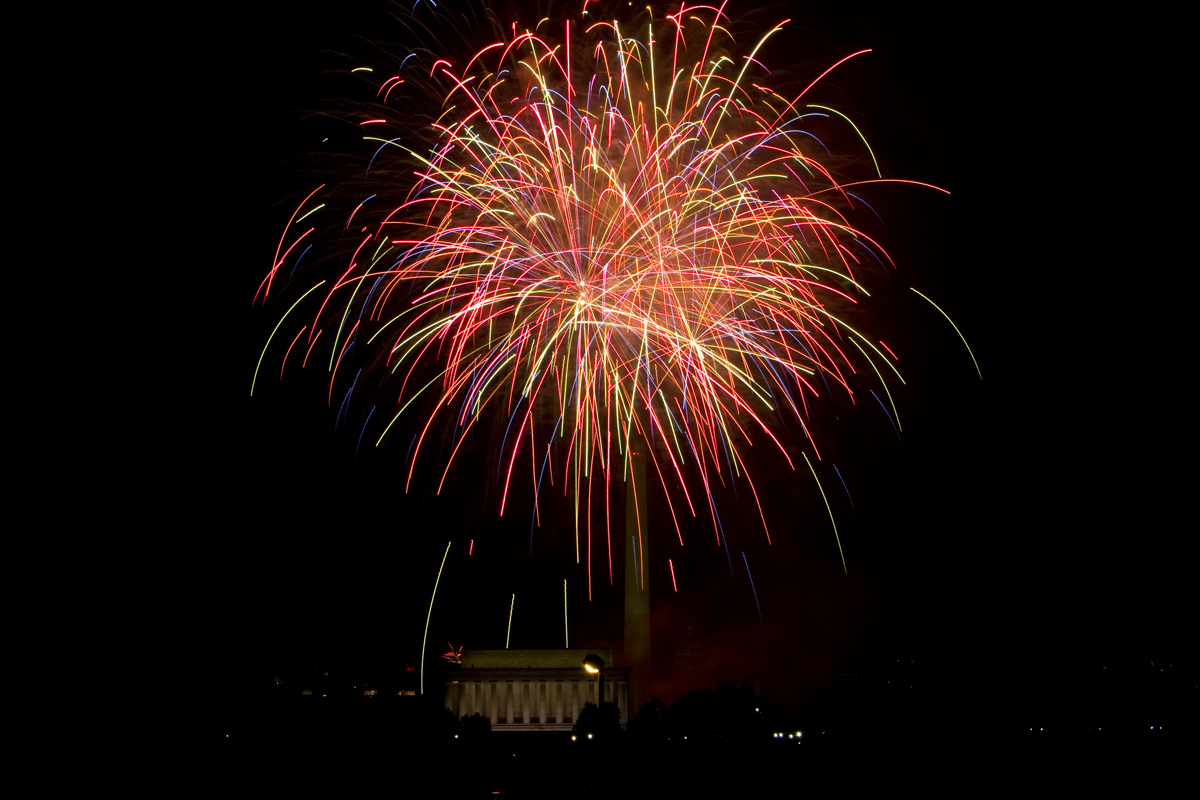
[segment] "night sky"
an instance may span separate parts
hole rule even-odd
[[[953,195],[894,188],[878,192],[879,232],[899,268],[877,297],[881,332],[899,353],[908,384],[897,393],[905,431],[901,442],[878,410],[861,405],[819,437],[850,486],[853,510],[840,486],[828,486],[851,572],[841,576],[828,519],[808,478],[770,463],[771,549],[745,500],[728,510],[732,556],[747,552],[768,629],[763,641],[743,568],[730,570],[703,515],[686,531],[696,576],[681,570],[686,588],[679,598],[664,597],[663,612],[754,652],[755,671],[775,676],[797,648],[821,667],[857,648],[883,648],[930,657],[1025,663],[1166,657],[1188,643],[1180,625],[1188,599],[1182,526],[1169,510],[1182,477],[1165,447],[1172,413],[1152,412],[1154,350],[1147,350],[1124,274],[1137,275],[1096,224],[1086,161],[1093,145],[1078,142],[1076,124],[1094,89],[1053,70],[1068,64],[1041,49],[1052,44],[1017,20],[948,17],[936,9],[898,11],[868,4],[802,4],[767,16],[795,19],[774,55],[805,76],[864,46],[875,50],[830,76],[827,96],[852,112],[889,174],[945,186]],[[206,196],[222,206],[206,222],[202,240],[215,248],[195,311],[201,350],[188,369],[201,414],[178,424],[196,425],[194,491],[184,493],[205,525],[195,534],[219,583],[202,615],[229,627],[229,670],[286,659],[391,663],[415,658],[432,578],[448,538],[457,542],[430,636],[434,645],[499,646],[511,592],[521,605],[514,636],[531,646],[558,645],[562,578],[581,588],[584,573],[571,562],[570,503],[549,504],[557,530],[539,529],[530,561],[527,497],[500,519],[496,470],[487,466],[487,441],[452,474],[442,497],[432,496],[442,468],[429,460],[412,493],[403,495],[403,447],[355,456],[357,426],[336,428],[318,380],[267,381],[253,400],[245,388],[262,342],[281,310],[248,309],[296,192],[312,188],[301,139],[305,112],[325,109],[331,50],[352,50],[356,31],[386,36],[389,19],[376,8],[259,13],[239,25],[221,59],[222,157]],[[982,365],[982,382],[952,328],[907,291],[916,285],[951,313]],[[572,597],[579,642],[593,621],[599,636],[620,636],[579,594]],[[673,531],[656,526],[662,559],[669,554]],[[476,539],[476,562],[461,558],[469,539]]]
[[[887,175],[934,183],[953,194],[890,187],[874,196],[883,224],[872,223],[899,269],[877,283],[878,330],[897,353],[908,385],[895,392],[905,430],[899,438],[877,407],[838,408],[817,435],[850,489],[825,482],[850,569],[843,575],[828,517],[802,462],[794,473],[764,457],[761,471],[772,546],[745,497],[721,509],[730,552],[718,548],[706,516],[684,521],[684,549],[666,524],[654,525],[656,661],[670,661],[689,625],[704,643],[704,667],[663,685],[667,695],[733,679],[758,681],[795,708],[851,658],[900,658],[1019,676],[1070,675],[1100,663],[1195,662],[1195,594],[1189,539],[1192,424],[1186,375],[1164,293],[1182,292],[1170,273],[1183,267],[1149,199],[1172,166],[1152,157],[1153,177],[1136,176],[1157,135],[1143,114],[1139,131],[1119,130],[1116,107],[1135,87],[1125,68],[1136,56],[1084,20],[873,3],[796,3],[761,12],[764,20],[793,19],[772,57],[809,79],[850,51],[875,48],[829,77],[826,95],[861,126]],[[549,496],[530,556],[530,499],[520,492],[502,519],[487,435],[481,435],[435,497],[443,463],[429,457],[406,495],[404,445],[355,451],[359,425],[336,425],[318,374],[278,376],[279,353],[267,356],[262,389],[248,397],[255,361],[283,306],[250,307],[288,214],[314,182],[304,167],[306,113],[328,109],[330,51],[354,51],[356,33],[387,35],[387,10],[274,3],[199,20],[179,85],[164,77],[149,93],[168,109],[174,144],[148,144],[157,247],[133,247],[139,276],[123,299],[136,342],[111,365],[112,425],[98,419],[97,451],[123,454],[112,460],[88,453],[89,475],[57,467],[111,524],[63,533],[82,540],[49,582],[62,586],[42,613],[72,629],[75,645],[47,658],[66,676],[107,668],[147,682],[178,674],[207,689],[253,683],[282,671],[325,667],[381,675],[417,662],[431,587],[447,540],[454,541],[429,632],[430,659],[453,645],[503,648],[509,598],[517,593],[512,646],[562,646],[562,579],[571,584],[571,644],[613,646],[620,642],[620,560],[614,589],[601,562],[594,566],[596,600],[587,603],[584,570],[574,564],[570,503]],[[980,362],[982,382],[953,328],[907,289],[920,288],[951,314]],[[672,593],[665,558],[675,558],[680,592]],[[746,575],[742,552],[752,569],[762,623]]]

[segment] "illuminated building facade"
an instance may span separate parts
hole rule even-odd
[[[584,671],[583,661],[590,654],[598,654],[607,663],[612,664],[612,649],[585,649],[521,650],[485,650],[463,651],[460,666],[446,672],[445,705],[457,718],[478,714],[489,719],[493,731],[570,731],[586,702],[597,703],[597,679]],[[604,701],[616,703],[622,728],[626,726],[628,718],[630,668],[626,667],[605,667],[604,672]]]

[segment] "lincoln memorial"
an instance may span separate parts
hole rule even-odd
[[[451,667],[446,674],[445,705],[457,717],[479,714],[488,718],[494,731],[570,731],[585,703],[597,703],[597,677],[586,672],[582,663],[589,654],[599,655],[607,665],[612,663],[612,649],[584,649],[522,650],[464,650],[461,656],[461,667]],[[622,729],[628,723],[629,683],[630,667],[604,667],[604,701],[617,703]]]

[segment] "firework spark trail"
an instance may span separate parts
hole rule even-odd
[[[959,336],[971,357],[981,381],[982,379],[981,371],[978,363],[965,338],[951,318],[935,303],[925,295],[913,287],[912,291],[916,293],[932,305],[942,314],[951,325]]]
[[[420,677],[420,694],[423,694],[423,673],[425,661],[425,652],[429,626],[432,614],[432,610],[438,586],[443,569],[450,550],[452,542],[448,542],[447,546],[442,559],[431,597],[424,634],[423,634]]]
[[[857,516],[857,512],[853,503],[853,499],[846,484],[844,479],[841,475],[835,464],[832,464],[833,468],[839,479],[844,489],[851,506],[853,512],[856,518]]]
[[[741,552],[747,571],[747,573],[755,600],[758,613],[760,620],[760,624],[765,634],[765,624],[762,618],[761,607],[754,584],[752,575],[749,567],[748,560],[744,551]]]
[[[842,182],[809,151],[803,123],[811,117],[843,120],[866,145],[858,128],[839,111],[804,100],[825,75],[865,49],[834,63],[791,99],[758,84],[759,52],[778,25],[735,62],[724,7],[691,6],[647,24],[643,41],[615,21],[563,27],[561,43],[538,31],[517,32],[479,50],[460,70],[443,57],[406,75],[444,93],[428,150],[388,129],[410,102],[399,71],[376,85],[374,105],[357,121],[372,152],[367,175],[408,175],[407,188],[363,196],[341,227],[358,246],[337,279],[310,300],[316,311],[291,342],[308,333],[304,366],[323,329],[331,327],[329,401],[342,359],[360,357],[359,336],[383,347],[387,368],[401,383],[395,415],[382,421],[378,443],[419,397],[433,409],[409,447],[407,488],[436,418],[453,413],[455,442],[441,479],[487,408],[509,417],[500,451],[501,515],[515,475],[533,474],[535,523],[541,476],[558,468],[585,528],[590,591],[592,481],[603,480],[606,507],[612,480],[629,480],[633,448],[644,441],[682,544],[676,509],[680,493],[694,517],[698,487],[722,544],[714,489],[745,479],[767,524],[744,452],[758,437],[771,442],[795,470],[787,449],[771,431],[771,418],[788,410],[798,420],[816,459],[822,458],[805,418],[817,385],[844,391],[854,402],[856,366],[868,365],[891,402],[884,375],[900,375],[892,361],[847,320],[847,310],[868,295],[855,271],[858,252],[892,264],[883,248],[849,223],[850,187],[885,182],[868,145],[874,176]],[[294,211],[259,290],[265,301],[277,272],[313,228],[291,230],[321,207],[305,210],[315,191]],[[299,298],[271,332],[258,365],[281,325],[325,280]],[[556,463],[550,456],[555,432],[568,454]],[[530,458],[530,472],[514,469],[520,457]],[[433,364],[437,375],[429,381],[421,365]]]
[[[513,614],[515,607],[515,593],[514,593],[510,602],[510,612],[506,637],[506,643],[505,648],[508,649],[511,635],[511,629]]]

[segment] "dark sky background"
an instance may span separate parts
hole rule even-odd
[[[768,547],[746,498],[721,510],[731,544],[728,560],[703,516],[684,525],[685,549],[663,524],[654,529],[655,659],[667,663],[690,625],[703,643],[706,666],[665,693],[730,679],[759,679],[793,701],[820,686],[837,664],[859,653],[895,654],[947,663],[987,662],[1026,671],[1106,659],[1195,658],[1187,498],[1192,431],[1181,365],[1168,358],[1157,293],[1174,283],[1150,276],[1177,263],[1147,228],[1151,220],[1127,217],[1130,185],[1145,187],[1108,148],[1153,148],[1111,128],[1114,97],[1132,89],[1121,65],[1134,56],[1078,20],[880,3],[799,3],[762,17],[793,20],[773,57],[810,78],[855,49],[875,48],[830,76],[823,96],[851,114],[874,148],[886,174],[938,184],[953,195],[890,187],[873,196],[887,225],[877,228],[899,269],[878,291],[879,333],[897,352],[908,384],[895,394],[905,428],[901,441],[877,409],[861,405],[818,434],[854,498],[822,472],[850,568],[843,576],[828,517],[801,461],[795,474],[765,461],[761,474],[774,544]],[[431,587],[447,540],[453,542],[428,635],[432,655],[454,645],[502,648],[510,596],[517,594],[512,646],[562,646],[562,579],[570,582],[572,645],[617,643],[621,594],[595,566],[596,600],[587,603],[584,571],[573,563],[569,504],[550,498],[529,557],[529,501],[521,494],[502,520],[484,442],[453,473],[439,498],[433,461],[405,495],[403,446],[354,457],[357,426],[336,428],[319,383],[294,373],[276,382],[280,352],[268,353],[258,397],[247,391],[260,349],[283,306],[249,307],[298,192],[313,182],[298,166],[306,111],[325,108],[329,50],[352,50],[356,31],[385,35],[388,19],[378,6],[266,4],[200,20],[186,71],[198,79],[155,94],[171,111],[178,145],[156,150],[167,189],[162,255],[136,290],[156,298],[130,312],[145,317],[121,423],[101,436],[135,465],[127,481],[97,461],[97,508],[124,523],[79,550],[77,586],[97,586],[81,612],[81,662],[137,657],[145,673],[198,670],[215,685],[319,665],[381,673],[417,662]],[[982,382],[955,332],[907,287],[920,288],[953,316],[980,362]],[[681,590],[671,593],[665,558],[675,558]],[[743,551],[754,574],[762,625],[742,562]]]

